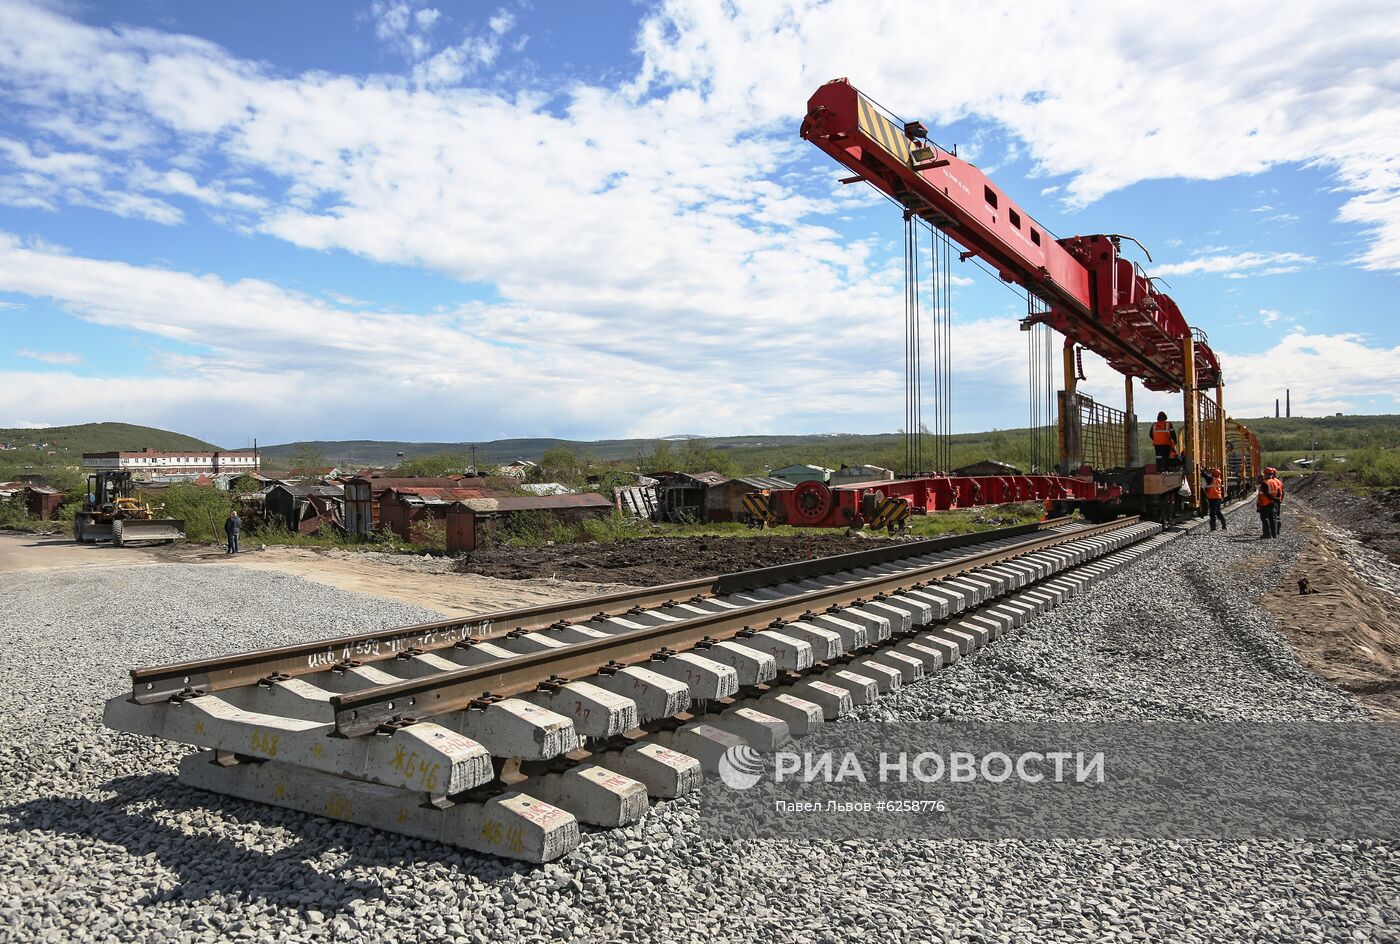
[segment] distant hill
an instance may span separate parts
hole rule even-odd
[[[221,448],[196,438],[170,431],[124,423],[105,422],[34,429],[0,429],[0,446],[10,447],[5,451],[0,451],[0,458],[11,457],[18,458],[26,453],[46,458],[51,462],[57,459],[79,460],[84,452],[125,450],[132,451],[148,447],[161,450],[213,450]]]
[[[338,466],[393,466],[400,451],[407,458],[445,452],[468,453],[474,444],[479,463],[502,463],[519,457],[537,462],[546,450],[561,446],[604,460],[627,460],[652,451],[659,439],[628,439],[577,441],[552,438],[523,438],[477,442],[321,441],[264,446],[261,450],[269,466],[288,459],[299,449],[308,448]],[[723,451],[743,472],[761,471],[797,462],[809,462],[834,468],[841,464],[871,463],[899,469],[904,449],[901,434],[821,434],[802,435],[718,436],[702,438],[705,448]],[[1319,449],[1356,449],[1371,445],[1394,447],[1400,444],[1400,415],[1349,415],[1311,418],[1242,418],[1261,437],[1266,451],[1296,451],[1300,457],[1315,440]],[[953,467],[992,457],[1026,468],[1029,460],[1029,436],[1025,427],[954,435],[951,442]],[[1146,423],[1140,425],[1140,445],[1144,455],[1150,455]],[[684,447],[687,438],[661,437],[674,451]]]
[[[601,460],[629,460],[652,452],[660,441],[677,453],[695,439],[706,449],[720,451],[746,474],[798,462],[809,462],[830,467],[869,463],[895,468],[902,466],[903,438],[897,433],[867,434],[825,434],[699,437],[676,435],[661,438],[578,441],[553,438],[516,438],[484,442],[312,441],[263,446],[260,450],[268,467],[277,468],[299,452],[314,452],[340,467],[394,466],[400,453],[409,458],[446,452],[468,454],[474,445],[479,463],[498,464],[522,457],[537,462],[546,450],[562,446]],[[96,423],[43,429],[0,429],[0,444],[19,448],[0,452],[0,464],[76,462],[83,452],[141,448],[210,450],[220,448],[196,438],[169,431],[122,423]],[[1311,418],[1246,418],[1242,420],[1260,435],[1266,452],[1282,461],[1309,453],[1316,441],[1317,450],[1356,450],[1367,446],[1400,447],[1400,415],[1351,415]],[[1025,427],[955,435],[952,439],[952,467],[991,457],[1025,467],[1029,459],[1029,439]],[[1144,455],[1149,454],[1144,421],[1142,436]]]
[[[502,463],[518,458],[538,460],[546,450],[562,446],[581,452],[587,452],[602,460],[628,459],[652,448],[658,440],[650,438],[589,441],[577,441],[552,438],[521,438],[472,443],[468,442],[343,441],[312,441],[260,446],[260,452],[269,463],[289,459],[299,450],[313,450],[335,465],[394,465],[400,452],[407,458],[445,452],[468,453],[475,445],[478,461],[484,463]],[[794,435],[701,437],[697,436],[663,437],[664,441],[678,446],[691,439],[702,440],[709,448],[734,449],[801,447],[811,443],[829,444],[833,439],[863,440],[893,438],[893,434],[872,437],[823,434],[818,436]]]

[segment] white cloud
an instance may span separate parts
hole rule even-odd
[[[1265,324],[1272,324],[1278,321],[1280,317],[1280,312],[1276,309],[1270,309],[1264,308],[1259,310],[1259,315]]]
[[[467,36],[461,43],[445,48],[414,67],[412,75],[416,84],[428,88],[439,88],[453,86],[482,69],[493,64],[499,52],[499,44],[493,39]]]
[[[158,173],[138,164],[128,178],[132,185],[140,189],[174,195],[185,196],[212,207],[226,207],[244,210],[257,210],[266,206],[268,201],[256,195],[230,190],[217,181],[202,185],[189,173],[183,170],[173,169]]]
[[[81,363],[83,359],[81,355],[71,352],[50,352],[27,349],[19,349],[15,351],[16,356],[55,365],[72,365]]]
[[[1272,415],[1273,400],[1286,388],[1291,390],[1294,415],[1323,415],[1339,411],[1354,412],[1358,404],[1367,404],[1378,398],[1386,409],[1394,409],[1396,391],[1400,389],[1400,346],[1387,348],[1370,345],[1365,337],[1354,334],[1311,334],[1295,329],[1267,351],[1247,354],[1226,353],[1223,358],[1226,369],[1226,411],[1240,417]]]
[[[807,97],[851,48],[861,48],[859,85],[898,111],[934,124],[976,115],[1002,123],[1044,174],[1063,174],[1073,204],[1150,177],[1225,177],[1307,157],[1352,194],[1342,212],[1376,230],[1364,262],[1400,266],[1400,207],[1385,154],[1394,154],[1395,102],[1383,92],[1386,41],[1398,27],[1385,16],[1328,14],[1327,40],[1300,15],[1280,18],[1258,3],[1207,13],[1188,8],[1090,7],[1072,18],[1053,8],[967,8],[952,29],[925,7],[852,2],[728,5],[675,0],[648,16],[637,40],[642,69],[621,89],[578,83],[561,90],[500,92],[460,85],[495,62],[501,29],[439,48],[444,22],[422,5],[386,0],[374,3],[375,33],[409,58],[401,75],[282,74],[201,40],[141,29],[90,28],[43,8],[2,0],[7,29],[0,33],[0,97],[33,135],[0,154],[0,200],[81,203],[174,223],[183,218],[176,197],[214,208],[234,224],[313,249],[341,249],[375,261],[417,266],[494,288],[504,303],[441,314],[382,314],[335,308],[273,285],[70,258],[10,240],[7,273],[23,293],[53,298],[80,316],[214,349],[183,364],[207,377],[253,378],[256,365],[287,372],[268,387],[304,402],[307,389],[365,399],[326,373],[374,377],[398,402],[434,410],[431,393],[416,377],[443,378],[524,428],[579,428],[633,414],[633,431],[664,432],[677,390],[700,390],[689,408],[717,429],[792,429],[811,416],[892,416],[899,387],[887,353],[898,348],[898,279],[877,239],[848,241],[821,220],[870,199],[824,176],[783,176],[807,150],[790,133]],[[1303,253],[1219,251],[1158,268],[1158,273],[1268,274],[1312,263]],[[1011,341],[992,331],[968,331],[968,361],[1020,350],[1010,317]],[[638,379],[601,394],[559,365],[600,376]],[[839,387],[817,405],[792,392]],[[926,81],[930,56],[942,63],[941,82]],[[996,36],[998,56],[973,38]],[[490,384],[533,394],[511,399]],[[821,325],[823,345],[810,344],[812,325]],[[405,367],[405,351],[428,366]]]
[[[63,200],[78,205],[95,207],[121,216],[143,218],[166,224],[178,223],[184,218],[178,209],[159,199],[121,189],[110,180],[112,169],[106,159],[93,154],[48,149],[36,150],[24,142],[0,136],[0,169],[8,165],[9,173],[0,173],[0,204],[54,211]]]
[[[1284,389],[1291,389],[1294,416],[1328,415],[1335,412],[1395,412],[1400,406],[1400,346],[1386,347],[1356,333],[1312,334],[1296,327],[1265,350],[1246,353],[1217,348],[1224,366],[1226,412],[1239,419],[1273,415],[1274,397],[1282,397]],[[1089,383],[1080,386],[1089,395],[1119,409],[1122,405],[1122,381],[1100,359],[1085,354]],[[1182,415],[1181,393],[1167,394],[1148,391],[1139,387],[1135,395],[1135,408],[1139,416],[1154,416],[1159,409],[1174,417]]]
[[[431,34],[440,16],[440,11],[434,8],[421,8],[404,0],[374,0],[371,6],[370,14],[374,24],[376,37],[387,44],[391,48],[412,60],[422,59],[430,53],[432,48]]]
[[[502,36],[513,28],[516,22],[515,16],[504,8],[501,8],[489,19],[488,26],[491,31],[498,36]]]
[[[518,435],[522,429],[568,435],[659,435],[683,427],[705,433],[839,427],[856,430],[891,428],[900,381],[888,352],[899,349],[899,320],[837,319],[806,306],[788,330],[772,332],[764,324],[695,319],[645,321],[630,325],[623,339],[604,317],[563,308],[472,304],[439,315],[365,311],[326,302],[258,279],[238,281],[36,250],[0,233],[0,290],[49,300],[76,316],[107,327],[135,331],[194,347],[196,352],[163,356],[158,376],[134,385],[125,379],[0,372],[0,420],[39,398],[58,421],[82,418],[100,401],[109,414],[181,428],[245,430],[265,438],[291,438],[333,428],[348,436],[392,429],[424,436],[449,428],[480,437]],[[960,384],[979,393],[960,404],[958,419],[972,429],[992,424],[998,395],[1018,397],[1025,342],[1013,317],[958,322]],[[893,308],[896,273],[881,271],[870,278],[888,296],[872,296],[879,308]],[[823,345],[794,344],[814,318],[823,320]],[[732,368],[739,351],[763,370]]]
[[[1265,252],[1250,251],[1246,252],[1197,256],[1182,262],[1155,265],[1150,269],[1153,276],[1200,274],[1223,274],[1227,277],[1243,278],[1250,274],[1268,275],[1296,271],[1303,266],[1315,262],[1314,257],[1294,252]]]
[[[466,33],[460,42],[440,48],[432,35],[442,16],[441,11],[431,7],[419,7],[408,0],[375,0],[370,10],[377,37],[412,63],[411,76],[415,85],[425,88],[438,89],[454,86],[494,63],[500,52],[500,38],[512,29],[515,23],[515,16],[502,7],[487,20],[487,34],[479,36]]]
[[[414,15],[415,22],[419,30],[424,32],[431,31],[441,15],[440,11],[434,8],[424,8],[416,11]]]
[[[1072,174],[1065,191],[1070,204],[1083,204],[1138,181],[1161,178],[1218,179],[1294,162],[1320,166],[1351,196],[1338,217],[1363,226],[1371,241],[1357,261],[1370,268],[1400,268],[1400,77],[1392,51],[1400,44],[1400,19],[1387,4],[1357,2],[1290,9],[1285,17],[1267,0],[1215,5],[1092,2],[1075,5],[994,3],[960,6],[954,18],[942,9],[909,3],[845,0],[717,5],[705,0],[669,0],[643,29],[644,80],[705,88],[710,98],[764,120],[788,120],[815,87],[845,62],[854,83],[905,118],[922,118],[934,128],[968,116],[991,118],[1022,139],[1042,174]],[[940,63],[938,82],[927,81],[929,61]]]

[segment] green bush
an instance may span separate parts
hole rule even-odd
[[[652,533],[655,529],[651,523],[643,519],[625,516],[615,511],[608,518],[586,519],[581,526],[584,539],[591,541],[607,542],[645,537]]]
[[[28,512],[23,502],[19,500],[0,501],[0,527],[14,528],[26,526],[33,521]]]
[[[572,543],[581,539],[582,531],[577,525],[566,525],[546,510],[522,510],[503,516],[494,533],[493,543],[521,546],[537,546],[549,543]]]
[[[1375,448],[1365,450],[1357,456],[1356,468],[1360,473],[1363,483],[1370,486],[1383,487],[1400,485],[1400,450],[1383,450]]]
[[[448,475],[464,473],[470,465],[470,455],[464,452],[446,451],[407,458],[400,461],[394,470],[394,474],[400,476],[427,477],[444,477]]]
[[[187,538],[192,541],[220,543],[225,540],[224,523],[234,506],[231,493],[210,487],[191,484],[178,484],[150,493],[142,493],[141,497],[149,502],[156,518],[184,519]]]

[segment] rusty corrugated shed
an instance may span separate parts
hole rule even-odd
[[[596,493],[541,496],[483,497],[462,500],[462,504],[476,512],[506,512],[526,510],[549,510],[599,508],[613,508],[613,503],[603,495]]]
[[[499,490],[484,488],[452,487],[396,487],[385,490],[386,499],[389,493],[410,501],[417,500],[422,503],[441,504],[450,504],[457,501],[490,498],[494,494],[499,494]]]
[[[443,477],[416,477],[385,475],[357,475],[345,480],[345,527],[352,534],[367,535],[378,526],[379,514],[379,499],[387,489],[398,487],[456,487],[467,477],[458,475]]]

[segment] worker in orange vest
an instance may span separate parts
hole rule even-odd
[[[1151,436],[1156,455],[1157,464],[1159,471],[1167,468],[1176,454],[1177,448],[1177,434],[1173,426],[1168,420],[1165,412],[1158,412],[1157,421],[1151,426]]]
[[[1260,485],[1256,502],[1257,510],[1260,516],[1263,531],[1261,539],[1276,538],[1279,533],[1281,521],[1281,507],[1283,499],[1283,486],[1275,468],[1267,467],[1260,478]]]
[[[1203,475],[1204,490],[1209,509],[1210,521],[1210,530],[1215,532],[1218,519],[1221,530],[1228,530],[1228,525],[1222,511],[1222,506],[1224,495],[1224,480],[1220,469],[1214,468],[1205,471]]]
[[[1269,478],[1268,482],[1273,500],[1271,507],[1273,511],[1272,531],[1273,537],[1278,538],[1281,528],[1281,514],[1284,495],[1284,486],[1275,468],[1269,467],[1266,471]]]

